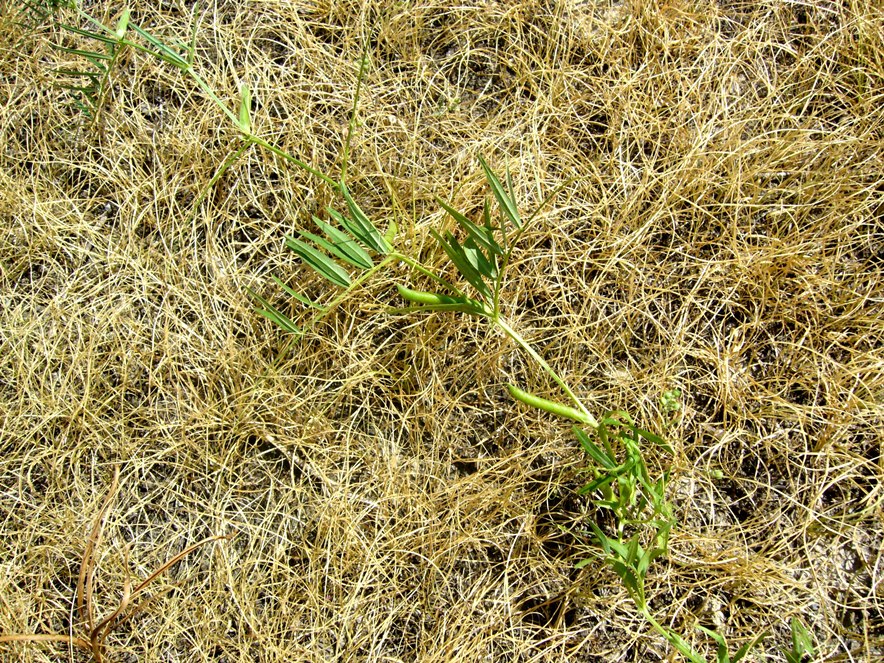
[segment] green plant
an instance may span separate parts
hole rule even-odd
[[[791,649],[784,651],[787,663],[801,663],[812,660],[814,653],[811,635],[802,622],[794,616],[791,621],[791,637],[792,645]]]
[[[505,274],[519,239],[555,191],[525,220],[519,211],[511,177],[500,178],[482,157],[478,158],[498,213],[493,215],[490,201],[485,199],[481,220],[473,221],[444,200],[437,200],[456,224],[456,231],[430,232],[468,286],[467,291],[413,257],[396,249],[397,224],[381,230],[358,205],[346,183],[349,146],[356,122],[359,93],[369,59],[362,59],[338,180],[328,176],[258,135],[251,118],[252,94],[247,85],[240,86],[238,107],[230,108],[196,70],[195,49],[198,22],[196,9],[189,42],[169,44],[132,22],[126,9],[113,28],[104,25],[73,2],[62,6],[73,12],[89,29],[60,22],[61,28],[94,44],[90,50],[61,48],[64,53],[84,59],[86,67],[58,71],[83,83],[71,86],[77,107],[94,120],[97,116],[115,65],[124,49],[130,48],[157,58],[177,69],[213,101],[239,135],[241,145],[223,162],[207,189],[251,146],[261,147],[319,179],[340,196],[341,205],[326,208],[327,219],[314,216],[315,231],[302,230],[286,239],[286,246],[339,292],[327,304],[314,301],[274,277],[276,284],[311,311],[296,321],[252,289],[246,288],[260,306],[256,311],[288,332],[301,336],[379,271],[401,262],[438,286],[436,291],[416,290],[399,283],[398,292],[408,305],[390,309],[391,314],[455,311],[483,319],[517,344],[567,396],[568,404],[534,395],[514,385],[507,385],[511,396],[524,404],[572,420],[586,428],[573,428],[579,444],[596,465],[588,470],[593,477],[579,492],[591,496],[596,508],[612,512],[615,530],[606,534],[596,522],[589,522],[590,535],[600,546],[602,561],[614,570],[647,621],[681,653],[695,663],[703,660],[680,635],[654,619],[645,596],[645,583],[652,561],[666,555],[674,518],[665,494],[668,472],[652,480],[642,452],[642,442],[650,442],[672,453],[661,437],[637,427],[625,412],[611,412],[597,420],[579,397],[503,315],[500,301]],[[718,661],[738,661],[764,636],[758,636],[730,658],[722,636],[700,627],[719,644]],[[663,410],[672,414],[680,408],[679,390],[664,393]],[[62,5],[40,3],[46,17]]]

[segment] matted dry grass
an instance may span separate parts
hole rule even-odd
[[[89,131],[49,83],[60,58],[43,37],[12,50],[19,33],[5,21],[0,72],[0,633],[80,633],[73,596],[83,551],[117,465],[121,483],[97,552],[96,612],[114,610],[127,575],[140,580],[174,554],[209,535],[237,534],[193,552],[150,588],[155,598],[107,639],[109,661],[675,661],[673,651],[640,619],[615,575],[599,565],[574,570],[590,551],[583,524],[591,509],[574,493],[584,461],[566,424],[510,401],[503,386],[509,380],[555,398],[558,392],[513,346],[478,322],[453,315],[388,317],[403,270],[377,277],[298,345],[253,312],[243,287],[250,286],[287,308],[272,273],[320,296],[325,286],[281,248],[281,239],[332,199],[329,191],[307,175],[253,149],[226,174],[198,208],[193,203],[236,143],[236,134],[214,107],[172,69],[130,53],[116,73],[99,128]],[[653,612],[712,659],[712,643],[693,626],[717,627],[735,646],[770,627],[753,660],[782,661],[790,617],[799,616],[813,632],[821,661],[868,661],[884,659],[883,451],[884,439],[884,11],[875,0],[603,2],[215,2],[204,6],[198,37],[198,70],[232,103],[243,79],[253,87],[258,131],[335,177],[365,36],[370,56],[349,172],[352,192],[374,219],[396,218],[411,249],[444,265],[426,230],[443,223],[434,195],[474,213],[486,194],[476,156],[511,172],[525,211],[573,176],[524,238],[505,289],[506,315],[598,412],[625,407],[644,427],[665,432],[677,456],[651,455],[655,471],[671,465],[678,524],[669,559],[656,563],[647,582]],[[135,3],[133,18],[171,40],[187,34],[190,12],[181,2]],[[2,645],[2,661],[89,660],[64,644]],[[681,416],[668,428],[658,397],[675,386],[685,394]],[[92,3],[94,13],[119,11],[118,4]]]

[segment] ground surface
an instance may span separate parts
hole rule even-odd
[[[137,582],[184,547],[212,535],[238,535],[197,549],[148,588],[152,601],[107,637],[106,658],[111,661],[677,661],[677,656],[638,614],[616,576],[598,562],[576,571],[574,563],[593,554],[584,523],[595,511],[575,493],[585,461],[566,423],[510,400],[507,381],[559,399],[557,388],[514,345],[478,321],[453,314],[389,316],[384,309],[400,305],[393,283],[428,284],[404,269],[376,275],[298,344],[252,310],[248,285],[297,318],[302,310],[271,281],[271,274],[327,302],[329,288],[281,245],[335,197],[318,179],[253,147],[199,199],[224,160],[239,146],[237,132],[211,101],[175,70],[142,53],[126,52],[115,69],[96,125],[90,126],[52,83],[71,59],[50,45],[71,37],[53,28],[28,36],[9,22],[14,3],[5,3],[0,45],[0,633],[83,634],[73,598],[90,532],[119,465],[120,483],[95,550],[95,612],[103,616],[115,609],[128,574]],[[770,628],[754,660],[782,661],[792,615],[813,632],[821,661],[870,661],[884,658],[883,450],[884,440],[884,14],[878,2],[692,1],[574,2],[214,2],[199,7],[196,68],[225,102],[235,106],[240,82],[252,86],[256,132],[336,178],[364,40],[370,55],[347,177],[356,198],[373,219],[397,219],[401,246],[446,269],[427,230],[450,224],[434,200],[440,195],[475,218],[487,193],[477,156],[510,173],[526,213],[564,183],[522,239],[504,289],[504,314],[598,412],[620,407],[671,441],[676,455],[648,450],[653,472],[672,467],[671,495],[678,521],[668,558],[653,565],[647,584],[652,612],[713,660],[713,643],[694,626],[716,628],[736,645]],[[183,2],[135,3],[133,20],[169,40],[188,40],[192,12]],[[88,660],[88,654],[62,643],[0,645],[2,661]],[[91,12],[115,22],[119,4],[88,3]],[[663,391],[683,393],[675,416],[660,405]]]

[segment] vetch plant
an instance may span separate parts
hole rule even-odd
[[[578,423],[573,429],[576,440],[593,464],[587,471],[592,477],[579,492],[589,498],[600,513],[609,512],[614,523],[612,531],[605,531],[596,521],[588,521],[588,535],[599,547],[598,558],[617,574],[636,606],[651,626],[692,663],[704,660],[679,634],[655,619],[647,602],[645,584],[652,562],[666,555],[675,518],[665,495],[669,472],[654,479],[648,469],[643,449],[648,442],[672,454],[672,450],[660,436],[638,427],[625,412],[615,411],[596,418],[570,386],[503,315],[501,301],[504,278],[520,238],[558,188],[526,219],[517,206],[511,177],[500,178],[482,157],[478,158],[497,211],[486,198],[480,220],[473,220],[442,199],[437,202],[456,223],[457,231],[429,232],[465,282],[464,287],[447,279],[411,255],[398,250],[396,222],[381,230],[357,203],[347,185],[347,168],[360,91],[369,58],[363,56],[337,180],[260,136],[251,118],[252,94],[247,84],[239,86],[239,105],[232,109],[198,72],[195,55],[199,20],[196,8],[188,43],[168,43],[134,23],[126,9],[112,28],[83,11],[75,0],[67,3],[26,1],[32,18],[46,19],[64,8],[80,21],[80,26],[59,22],[61,29],[92,44],[87,50],[58,46],[60,50],[85,62],[83,67],[58,71],[75,83],[65,84],[74,95],[74,104],[95,122],[116,64],[125,49],[132,49],[170,64],[193,83],[229,120],[241,141],[196,200],[195,209],[224,172],[252,146],[263,148],[328,185],[338,196],[338,205],[325,208],[326,218],[311,217],[315,227],[285,238],[285,245],[339,293],[326,303],[316,302],[274,277],[276,283],[310,312],[289,316],[256,291],[246,288],[259,305],[257,312],[288,332],[301,337],[379,271],[405,263],[414,273],[433,282],[435,290],[429,291],[398,284],[396,289],[406,305],[388,309],[393,315],[457,311],[485,321],[514,342],[563,391],[566,403],[542,397],[510,384],[506,387],[516,401]],[[90,649],[99,660],[104,639],[125,608],[95,627],[90,623],[90,639],[70,639],[73,644]],[[718,644],[718,663],[739,662],[764,634],[743,645],[732,657],[721,634],[698,627]],[[812,651],[809,640],[797,633],[793,621],[793,662]],[[663,394],[662,408],[672,416],[680,406],[678,389]],[[64,636],[20,636],[24,639],[60,639]],[[595,560],[580,561],[583,567]]]

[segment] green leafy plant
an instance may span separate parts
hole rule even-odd
[[[358,205],[347,185],[347,165],[361,87],[369,58],[362,56],[350,120],[342,155],[340,176],[336,180],[259,136],[251,118],[252,96],[247,84],[239,87],[239,106],[229,107],[198,72],[194,56],[199,14],[195,7],[193,26],[188,43],[168,43],[131,21],[129,10],[123,10],[114,27],[108,27],[85,12],[75,0],[67,3],[27,1],[34,18],[43,19],[65,9],[89,28],[85,29],[60,21],[61,28],[94,44],[91,50],[61,48],[65,53],[84,59],[85,67],[58,72],[82,83],[69,86],[80,110],[95,119],[119,56],[127,47],[170,64],[214,102],[239,136],[239,146],[227,157],[195,203],[195,209],[225,171],[253,146],[266,150],[327,184],[339,197],[339,205],[326,208],[327,218],[311,217],[316,228],[285,237],[285,245],[338,292],[328,303],[316,302],[274,277],[275,283],[311,312],[291,317],[251,288],[245,288],[258,304],[257,312],[291,334],[302,336],[377,272],[400,262],[438,287],[435,291],[418,290],[398,283],[397,292],[407,305],[388,309],[393,314],[457,312],[485,320],[519,346],[567,396],[568,403],[547,399],[510,384],[507,390],[516,401],[580,424],[572,430],[579,444],[595,465],[586,470],[593,478],[580,490],[598,509],[612,513],[615,531],[606,533],[591,520],[588,535],[599,547],[599,557],[618,575],[640,612],[656,630],[692,663],[704,660],[679,634],[654,619],[645,597],[645,582],[652,562],[666,555],[675,517],[665,495],[668,472],[652,480],[641,447],[648,442],[672,453],[664,439],[637,426],[625,412],[611,412],[597,420],[567,383],[505,318],[500,305],[505,274],[519,239],[558,188],[527,219],[519,212],[511,176],[501,179],[481,156],[479,161],[498,213],[493,215],[490,199],[485,199],[481,220],[473,220],[442,199],[437,202],[455,223],[455,229],[430,233],[468,287],[462,288],[396,247],[397,226],[393,221],[383,232]],[[718,644],[718,663],[739,661],[765,634],[755,637],[730,657],[724,637],[710,630],[698,627]],[[798,658],[811,651],[809,640],[797,633],[793,621],[793,651]],[[680,408],[680,391],[665,392],[661,405],[671,415]],[[86,645],[100,658],[96,641],[70,640],[78,646]],[[585,567],[592,559],[577,563]]]

